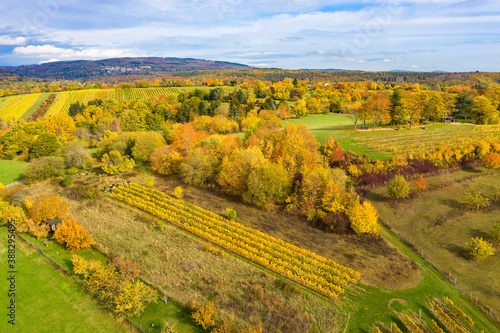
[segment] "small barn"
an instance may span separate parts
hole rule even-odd
[[[48,227],[49,225],[49,236],[53,236],[54,233],[57,227],[62,224],[62,221],[59,219],[48,219],[50,220],[45,220],[44,222]]]
[[[447,117],[442,118],[442,122],[447,123],[453,123],[455,122],[455,118],[451,116],[447,116]]]

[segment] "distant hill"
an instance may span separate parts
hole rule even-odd
[[[32,77],[52,79],[64,79],[71,80],[96,78],[106,76],[138,75],[157,74],[162,74],[198,70],[244,69],[252,68],[242,64],[219,61],[184,58],[141,57],[139,58],[117,58],[92,61],[86,60],[66,61],[50,62],[37,65],[7,66],[0,67],[0,71],[16,74],[27,77]]]

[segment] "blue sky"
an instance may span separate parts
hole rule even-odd
[[[334,68],[365,70],[389,70],[398,69],[420,71],[500,71],[500,0],[342,0],[338,1],[304,0],[245,1],[238,0],[17,0],[0,2],[0,65],[36,64],[48,61],[143,56],[174,57],[188,57],[236,62],[259,67],[274,67],[294,69],[309,68],[325,69]]]

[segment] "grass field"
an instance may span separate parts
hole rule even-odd
[[[451,273],[452,279],[457,278],[457,283],[468,296],[471,291],[474,298],[478,295],[478,300],[488,308],[492,307],[494,314],[500,319],[500,255],[498,251],[494,256],[481,260],[473,259],[468,254],[464,244],[472,238],[479,236],[488,239],[488,234],[494,223],[499,221],[500,208],[498,204],[486,209],[474,212],[464,209],[464,191],[491,192],[500,187],[500,172],[492,172],[488,175],[476,172],[469,172],[469,179],[463,178],[465,171],[461,171],[456,180],[453,174],[432,176],[427,179],[429,185],[432,189],[419,197],[405,199],[396,204],[388,198],[385,187],[376,188],[366,197],[373,202],[381,215],[395,230],[422,250],[429,261],[436,264],[439,269],[446,274]],[[435,225],[444,215],[446,220],[443,225]],[[442,187],[444,178],[448,178],[446,186]]]
[[[302,123],[309,127],[311,131],[316,137],[318,141],[322,144],[331,136],[341,145],[344,150],[352,151],[360,155],[367,153],[371,158],[375,159],[386,160],[392,158],[393,152],[379,150],[375,150],[370,141],[381,140],[386,137],[389,138],[396,135],[400,135],[404,137],[406,134],[413,135],[424,132],[420,127],[413,127],[412,129],[404,128],[398,131],[388,128],[384,128],[373,131],[367,122],[369,130],[359,130],[363,124],[358,124],[358,130],[354,130],[354,124],[347,115],[329,113],[325,114],[309,115],[302,118],[292,118],[283,122],[284,127],[289,123],[297,124]],[[429,124],[425,133],[432,135],[433,131],[442,133],[473,130],[473,126],[448,125],[440,124],[433,125]],[[393,140],[398,144],[397,139]]]
[[[18,238],[16,242],[16,326],[7,323],[6,308],[10,299],[7,294],[8,286],[6,261],[7,255],[7,229],[3,227],[0,230],[0,248],[2,276],[2,282],[0,287],[3,312],[0,328],[0,332],[80,332],[84,333],[91,332],[134,332],[134,330],[118,320],[112,315],[103,309],[88,295],[84,292],[79,284],[71,278],[63,274],[52,266],[49,261]]]
[[[22,179],[22,175],[28,163],[22,161],[4,160],[0,160],[0,183],[6,185],[19,180]]]
[[[156,326],[155,332],[164,326],[164,321],[174,324],[180,332],[193,333],[198,333],[202,331],[195,326],[188,313],[173,302],[158,300],[156,303],[150,303],[139,317],[135,317],[129,318],[132,323],[138,327],[142,327],[144,332],[147,332],[152,323]],[[66,270],[72,272],[72,253],[64,247],[57,243],[50,241],[49,246],[45,246],[44,242],[28,235],[22,235],[26,238],[34,245],[43,249],[44,253],[58,263]],[[108,258],[94,249],[86,249],[77,252],[78,255],[88,260],[99,260],[105,263],[109,262]],[[105,311],[111,312],[107,308]]]

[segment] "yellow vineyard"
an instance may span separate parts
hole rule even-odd
[[[37,100],[41,94],[30,94],[28,95],[22,95],[9,97],[0,107],[0,119],[5,120],[18,120]]]

